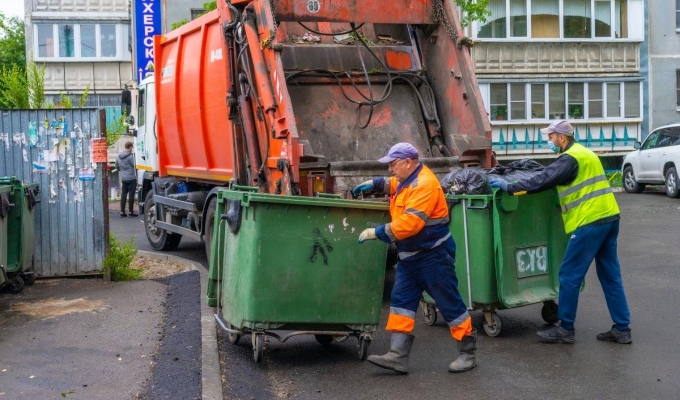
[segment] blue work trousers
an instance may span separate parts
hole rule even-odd
[[[455,271],[455,246],[451,237],[446,242],[434,249],[428,250],[424,257],[418,257],[417,262],[409,262],[408,259],[398,262],[394,286],[391,295],[391,307],[411,311],[415,317],[422,296],[422,291],[426,291],[434,299],[439,310],[450,328],[454,328],[465,322],[469,315],[467,309],[457,288],[458,280]]]
[[[560,267],[559,278],[560,286],[558,316],[564,329],[573,330],[577,310],[580,287],[593,260],[595,260],[597,275],[601,284],[611,318],[619,331],[629,330],[630,316],[621,276],[620,266],[617,255],[617,241],[619,230],[619,219],[611,222],[577,228],[572,234],[568,244],[565,256]]]

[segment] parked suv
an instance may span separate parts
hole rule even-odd
[[[679,197],[680,192],[677,169],[680,165],[680,123],[661,127],[651,132],[643,143],[635,142],[633,146],[636,150],[628,154],[624,159],[622,168],[623,182],[624,189],[630,193],[639,193],[643,191],[646,185],[665,185],[667,195],[674,198]]]

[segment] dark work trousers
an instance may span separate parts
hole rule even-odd
[[[121,181],[122,187],[122,191],[120,203],[121,207],[121,214],[125,214],[125,207],[126,199],[129,194],[129,212],[133,214],[134,200],[136,190],[137,182],[136,180]]]
[[[630,315],[622,281],[619,261],[617,255],[617,240],[619,232],[619,220],[606,223],[581,227],[573,232],[569,241],[565,255],[560,268],[559,277],[560,286],[558,316],[564,329],[573,331],[581,285],[594,258],[597,274],[601,285],[610,315],[618,331],[624,331],[629,330]]]

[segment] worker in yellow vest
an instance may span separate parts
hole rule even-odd
[[[628,344],[632,342],[629,310],[623,286],[617,251],[617,241],[619,230],[620,212],[599,158],[594,152],[574,141],[574,130],[570,123],[559,119],[540,131],[548,136],[548,146],[556,153],[562,153],[555,161],[534,177],[515,183],[508,183],[501,179],[491,179],[490,184],[513,195],[541,192],[548,189],[557,188],[566,233],[571,235],[559,274],[560,283],[558,317],[560,325],[536,333],[545,341],[551,342],[572,343],[576,340],[574,326],[581,284],[593,260],[596,264],[597,275],[601,284],[609,311],[614,324],[610,330],[597,335],[597,340]]]

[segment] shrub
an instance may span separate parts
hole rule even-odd
[[[115,234],[110,232],[110,247],[109,252],[103,261],[103,265],[102,272],[105,274],[110,271],[112,281],[125,281],[141,279],[143,269],[131,267],[131,264],[137,253],[137,248],[134,242],[134,237],[125,242]]]

